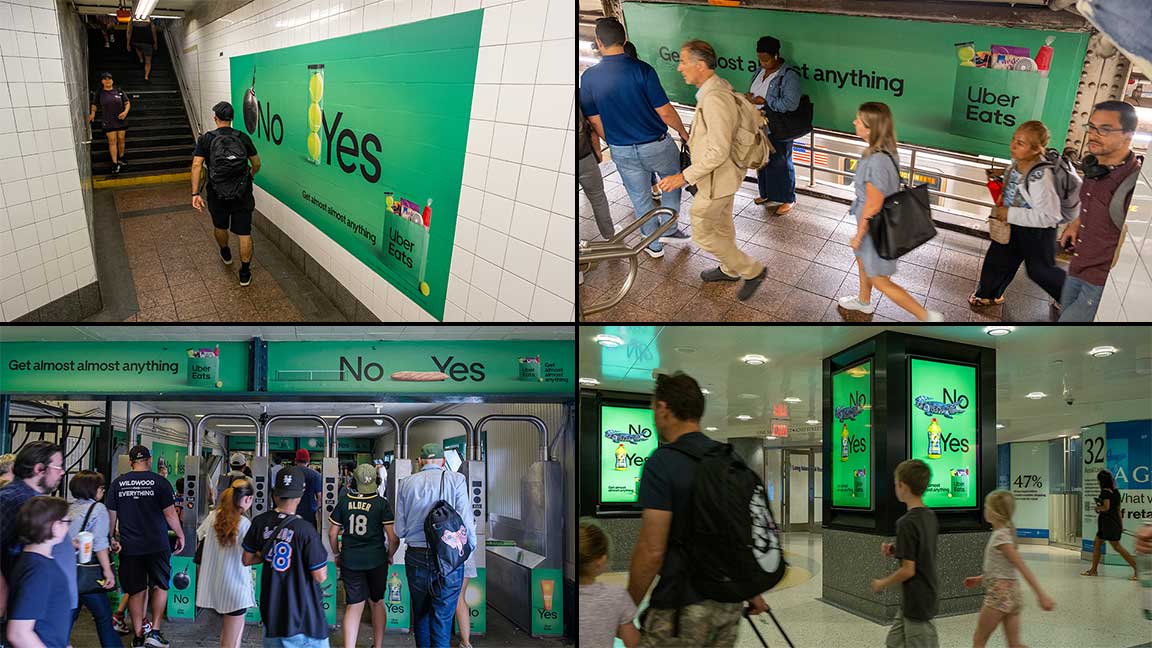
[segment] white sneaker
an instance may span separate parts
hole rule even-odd
[[[870,302],[866,304],[859,301],[858,296],[853,295],[849,296],[843,296],[838,299],[838,304],[843,308],[849,310],[853,310],[862,312],[866,314],[871,314],[875,312],[875,304]]]
[[[927,319],[923,321],[932,322],[944,322],[945,320],[944,316],[941,312],[929,310],[927,312]]]
[[[664,252],[662,248],[659,250],[654,250],[650,247],[647,247],[643,250],[652,258],[660,258],[664,256]]]

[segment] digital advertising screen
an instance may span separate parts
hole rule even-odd
[[[638,491],[642,469],[646,460],[658,446],[659,441],[655,429],[653,414],[649,408],[602,405],[601,410],[600,447],[600,502],[608,504],[636,504],[638,497]]]
[[[872,361],[868,361],[835,372],[832,377],[832,445],[831,462],[832,507],[871,509],[872,485]]]
[[[977,504],[977,436],[978,426],[977,371],[976,366],[916,358],[910,360],[910,386],[909,413],[911,458],[924,460],[932,470],[931,480],[923,498],[925,505],[934,508],[975,508]]]

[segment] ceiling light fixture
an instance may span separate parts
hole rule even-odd
[[[819,420],[811,419],[810,419],[806,421],[806,424],[811,425],[817,425],[821,422]]]
[[[748,365],[755,366],[766,364],[769,360],[769,359],[762,355],[756,354],[749,354],[742,357],[741,361]]]
[[[711,390],[710,390],[706,388],[701,388],[701,392],[705,395],[708,395],[712,393]]]
[[[745,421],[752,419],[753,417],[749,415],[748,415],[743,414],[736,417],[738,420]]]
[[[1080,435],[1074,435],[1069,438],[1073,439],[1079,439],[1080,437]]]
[[[718,428],[713,426],[709,426],[705,428],[705,430],[710,432],[719,430],[718,429]]]
[[[997,423],[996,425],[996,429],[1002,429],[1006,426],[1003,424]]]
[[[594,378],[586,377],[582,377],[578,380],[580,384],[586,386],[595,386],[600,384],[600,381]]]
[[[742,393],[737,397],[741,399],[752,400],[760,398],[757,394],[747,393]]]
[[[592,339],[598,344],[607,348],[615,348],[624,344],[623,339],[615,335],[603,334],[598,334]]]
[[[1110,346],[1099,346],[1092,348],[1089,352],[1090,355],[1096,358],[1101,358],[1108,357],[1116,353],[1117,351],[1116,347]]]
[[[158,0],[140,0],[133,14],[134,19],[143,21],[148,19],[151,15],[157,4]]]
[[[1031,392],[1026,395],[1026,398],[1034,400],[1038,400],[1046,397],[1048,395],[1043,392],[1037,392]]]
[[[797,397],[787,397],[783,400],[788,403],[799,403],[803,400]]]
[[[677,346],[673,349],[679,353],[690,354],[695,353],[697,349],[695,347],[687,346]]]
[[[986,326],[983,331],[988,335],[996,337],[1003,336],[1013,333],[1016,327],[1012,326]]]

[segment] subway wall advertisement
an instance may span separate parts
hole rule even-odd
[[[837,507],[870,509],[872,490],[872,389],[872,364],[870,360],[838,371],[832,375],[832,435],[834,452],[831,461],[832,506]]]
[[[235,127],[250,134],[263,163],[254,183],[278,199],[436,318],[442,319],[450,268],[476,70],[483,9],[324,41],[230,58],[231,99],[238,112]]]
[[[600,436],[601,456],[600,463],[601,503],[637,503],[640,479],[644,463],[659,445],[658,437],[656,433],[652,411],[648,408],[608,406],[601,407],[601,427]]]
[[[756,43],[761,36],[771,35],[782,41],[782,57],[800,74],[802,90],[814,104],[814,126],[852,134],[856,108],[865,101],[885,102],[893,111],[899,142],[968,153],[1008,157],[1008,144],[1017,125],[1029,120],[1042,120],[1051,131],[1051,146],[1059,150],[1063,147],[1090,34],[964,24],[751,9],[624,2],[628,38],[636,45],[639,57],[654,67],[670,100],[694,106],[696,87],[687,85],[677,69],[680,45],[691,38],[711,42],[719,57],[716,72],[740,92],[747,92],[757,68]]]
[[[931,480],[923,498],[925,505],[935,508],[973,508],[977,506],[977,455],[978,412],[976,366],[914,358],[910,362],[910,383],[909,414],[911,458],[924,460],[931,469]]]

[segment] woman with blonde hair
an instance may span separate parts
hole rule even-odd
[[[15,454],[10,453],[6,454],[0,455],[0,487],[2,487],[14,480],[14,475],[12,471],[16,456]]]
[[[1023,604],[1017,577],[1017,571],[1027,580],[1041,608],[1046,611],[1054,609],[1055,603],[1042,589],[1017,550],[1016,529],[1012,521],[1016,502],[1010,491],[996,490],[986,496],[984,502],[984,517],[994,528],[986,546],[982,575],[964,578],[964,586],[969,589],[983,585],[985,589],[984,605],[981,609],[973,639],[973,648],[983,648],[996,627],[1003,622],[1009,648],[1023,648],[1020,639],[1020,612]]]
[[[214,610],[224,616],[220,640],[220,648],[239,648],[247,609],[256,605],[251,570],[243,564],[243,550],[241,540],[249,530],[250,520],[243,515],[252,506],[254,495],[253,484],[248,478],[237,478],[219,495],[216,508],[212,510],[197,530],[198,542],[204,543],[195,606]]]
[[[1017,128],[1010,143],[1011,165],[1005,173],[1004,188],[991,217],[1009,225],[1009,238],[1006,244],[993,240],[985,255],[978,285],[968,302],[975,308],[1004,304],[1004,293],[1023,261],[1028,276],[1059,304],[1066,273],[1055,264],[1057,228],[1062,222],[1061,201],[1056,189],[1054,168],[1042,158],[1050,140],[1048,128],[1041,121],[1026,121]]]
[[[890,300],[922,321],[943,321],[943,315],[935,311],[929,311],[904,289],[892,281],[891,276],[897,272],[897,261],[880,257],[868,232],[868,221],[881,211],[886,197],[900,190],[897,144],[892,114],[886,103],[868,102],[860,106],[853,124],[857,135],[868,144],[858,165],[854,179],[855,199],[850,209],[857,221],[857,231],[851,242],[856,258],[859,271],[859,294],[842,296],[838,301],[840,308],[871,314],[875,312],[876,305],[870,301],[873,286]]]

